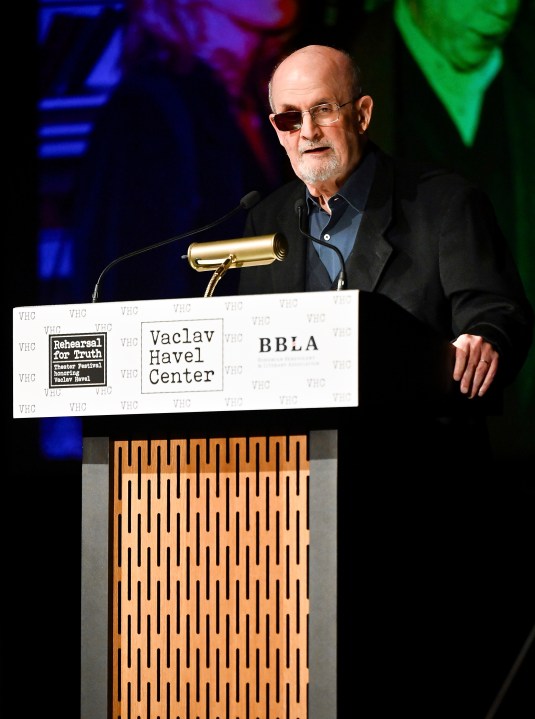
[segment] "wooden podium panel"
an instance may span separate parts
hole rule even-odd
[[[336,431],[324,430],[309,432],[198,436],[153,438],[89,437],[84,438],[82,544],[82,674],[81,717],[85,719],[224,719],[322,719],[336,716],[337,687],[336,590]]]
[[[114,442],[112,626],[113,679],[112,718],[133,717],[242,717],[306,719],[307,711],[308,554],[309,545],[307,436]]]

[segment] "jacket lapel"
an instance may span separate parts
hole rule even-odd
[[[385,233],[391,222],[392,217],[393,173],[392,165],[383,153],[378,152],[376,172],[372,184],[361,223],[358,231],[355,245],[347,260],[346,268],[349,279],[348,288],[369,291],[375,290],[393,250],[392,246],[385,238]]]

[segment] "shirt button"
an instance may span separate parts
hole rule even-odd
[[[330,234],[327,233],[323,235],[325,236],[323,237],[325,241],[329,241],[331,238]]]

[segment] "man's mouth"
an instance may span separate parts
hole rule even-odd
[[[301,153],[302,155],[307,154],[321,154],[326,151],[330,149],[328,146],[319,146],[321,147],[316,147],[302,150]]]

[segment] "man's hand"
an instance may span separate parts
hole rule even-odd
[[[453,375],[454,380],[460,382],[460,391],[471,399],[477,396],[483,396],[490,386],[496,375],[499,359],[499,355],[492,345],[484,340],[481,336],[466,334],[462,334],[452,343],[455,348],[455,363]]]

